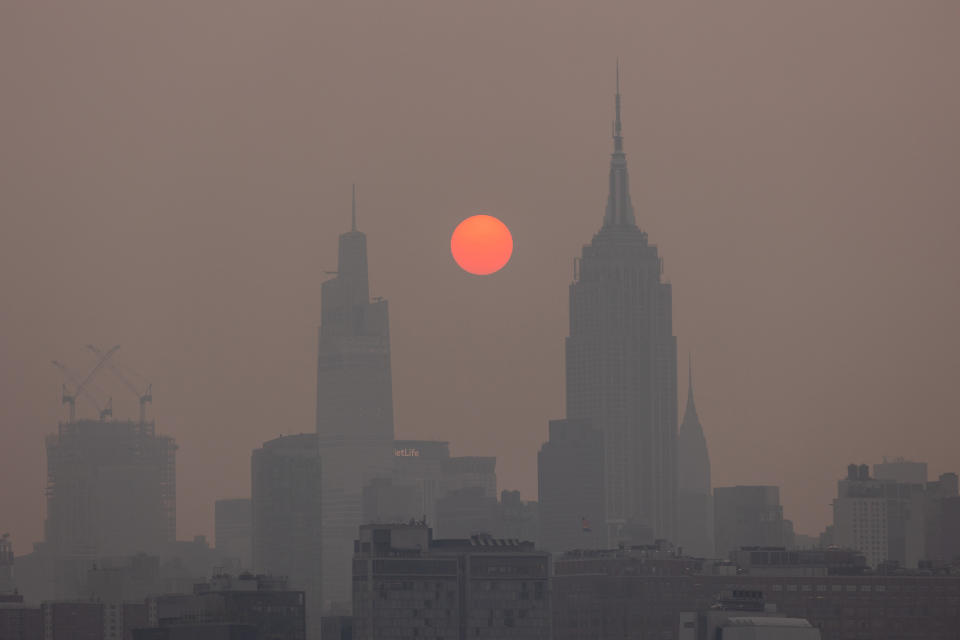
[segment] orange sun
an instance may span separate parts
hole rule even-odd
[[[488,275],[500,270],[510,259],[513,249],[513,241],[511,233],[505,224],[495,217],[487,215],[474,215],[462,221],[453,232],[450,243],[452,256],[460,267],[471,274],[480,275]]]

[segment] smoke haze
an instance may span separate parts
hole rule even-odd
[[[536,454],[551,418],[563,417],[563,351],[573,259],[601,224],[610,149],[614,58],[621,60],[625,145],[638,224],[660,248],[674,292],[674,329],[683,359],[693,353],[698,408],[709,445],[714,485],[775,484],[798,532],[818,533],[831,518],[829,504],[847,464],[897,455],[930,462],[931,477],[959,466],[960,259],[956,250],[960,214],[960,5],[952,1],[659,2],[346,2],[59,2],[12,0],[0,8],[0,464],[0,519],[22,554],[42,536],[44,438],[65,415],[54,358],[83,370],[93,364],[84,344],[123,345],[116,358],[152,381],[158,429],[178,441],[178,537],[212,533],[214,499],[250,495],[250,452],[268,438],[313,430],[320,283],[336,265],[337,235],[349,228],[350,183],[358,182],[359,228],[368,234],[371,294],[390,299],[396,437],[450,440],[455,455],[497,455],[499,484],[536,499]],[[514,233],[515,255],[503,271],[482,279],[464,274],[449,257],[449,235],[460,220],[476,212],[497,215]],[[103,374],[98,382],[120,417],[136,416],[137,398]]]

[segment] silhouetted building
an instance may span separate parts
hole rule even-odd
[[[321,286],[322,311],[319,340],[317,400],[317,433],[321,440],[378,441],[392,441],[394,436],[388,309],[387,301],[379,298],[372,302],[369,293],[366,235],[357,230],[354,198],[351,230],[340,235],[337,274]]]
[[[838,492],[833,504],[834,543],[839,546],[858,550],[866,556],[868,564],[873,567],[892,562],[904,567],[916,568],[925,557],[925,485],[872,478],[868,466],[850,464],[847,477],[838,481]]]
[[[44,640],[42,617],[40,607],[30,607],[24,604],[22,596],[17,594],[0,594],[0,640]]]
[[[445,491],[443,470],[450,459],[448,443],[440,441],[396,440],[392,443],[391,459],[385,477],[374,478],[364,486],[362,518],[363,523],[406,521],[410,519],[424,519],[429,522],[436,522],[436,503]]]
[[[106,607],[103,603],[76,601],[53,601],[41,603],[41,616],[43,623],[45,640],[104,640],[109,623]]]
[[[148,630],[138,630],[136,638],[169,640],[217,638],[251,640],[304,640],[308,637],[306,623],[304,592],[296,590],[289,590],[284,579],[268,576],[255,576],[249,574],[241,576],[216,576],[208,582],[196,585],[194,593],[187,595],[164,595],[148,598]]]
[[[215,501],[215,547],[218,554],[225,559],[235,559],[241,568],[246,569],[252,568],[251,560],[252,538],[251,532],[252,524],[251,499],[247,498],[223,499]]]
[[[540,541],[539,518],[539,503],[534,501],[523,501],[519,491],[505,490],[501,492],[498,536],[503,538],[532,541],[538,546]]]
[[[13,568],[14,564],[14,556],[12,544],[8,533],[3,533],[0,537],[0,594],[5,594],[14,590]]]
[[[176,536],[175,443],[171,437],[155,435],[153,422],[79,420],[59,425],[58,432],[47,437],[47,489],[46,551],[55,559],[57,597],[74,597],[79,591],[81,578],[96,557],[123,556],[143,552],[159,555]]]
[[[731,552],[745,546],[770,547],[783,547],[784,543],[783,509],[779,502],[779,488],[775,486],[736,486],[732,487],[719,487],[714,490],[714,519],[715,549],[716,557],[726,559]]]
[[[711,557],[714,553],[713,529],[714,525],[710,462],[707,445],[694,402],[692,367],[689,372],[688,396],[684,417],[678,432],[678,543],[688,555]]]
[[[438,501],[436,527],[438,534],[448,538],[465,538],[476,534],[497,535],[500,529],[498,500],[494,497],[489,497],[483,487],[473,486],[451,491]]]
[[[323,602],[322,582],[321,463],[315,433],[281,437],[270,441],[252,453],[252,519],[253,565],[256,572],[288,577],[291,588],[305,591],[306,615],[311,638],[318,638]]]
[[[891,460],[884,458],[882,463],[873,464],[873,477],[879,480],[887,480],[905,484],[915,484],[924,485],[927,481],[927,463],[910,461],[906,460],[902,456]]]
[[[717,602],[707,610],[681,613],[678,640],[821,640],[820,631],[805,619],[785,617],[776,613],[775,608],[766,604],[761,591],[739,591],[723,592]]]
[[[757,576],[764,575],[797,577],[804,576],[850,576],[865,575],[868,569],[865,556],[861,553],[850,549],[826,549],[792,550],[782,547],[743,547],[731,554],[731,558],[741,570],[748,574]]]
[[[542,548],[555,552],[577,549],[593,549],[607,547],[606,522],[604,512],[603,437],[601,431],[591,428],[587,419],[550,420],[548,442],[544,443],[538,455],[538,480],[541,535],[540,542]]]
[[[632,521],[655,537],[676,540],[677,446],[676,340],[672,331],[672,285],[661,280],[663,262],[654,245],[649,244],[647,234],[637,227],[629,194],[627,168],[621,133],[620,98],[618,85],[607,205],[601,229],[575,262],[573,282],[570,287],[570,334],[566,342],[566,417],[586,419],[604,435],[605,521],[592,524],[602,528],[608,547],[625,538],[624,531]]]
[[[443,462],[441,488],[440,497],[453,491],[471,487],[481,487],[484,495],[496,499],[497,495],[496,458],[487,456],[462,456],[460,457],[451,457]]]
[[[960,497],[958,497],[958,476],[954,473],[945,473],[940,476],[938,480],[927,483],[925,508],[926,546],[926,557],[935,567],[956,566],[960,567]]]
[[[362,488],[375,478],[388,476],[394,435],[388,304],[381,297],[371,300],[369,290],[366,237],[356,226],[356,200],[354,196],[351,230],[340,235],[336,276],[321,284],[322,312],[319,333],[316,422],[324,474],[323,489],[324,518],[323,525],[323,589],[326,602],[350,602],[350,556],[354,537],[362,515]]]
[[[635,560],[626,557],[620,562],[582,563],[575,556],[573,563],[564,558],[556,559],[553,586],[554,640],[620,640],[626,638],[677,638],[683,612],[708,611],[724,592],[750,591],[762,593],[763,600],[784,617],[803,618],[820,631],[824,640],[954,640],[960,622],[960,577],[914,576],[805,576],[696,573],[658,575]]]
[[[358,640],[385,640],[404,638],[463,640],[470,638],[505,640],[550,638],[549,554],[535,551],[532,543],[477,536],[467,539],[433,539],[431,531],[425,524],[408,525],[366,525],[361,528],[354,556],[353,639]]]
[[[353,636],[353,620],[352,615],[325,615],[322,620],[322,640],[352,640]]]

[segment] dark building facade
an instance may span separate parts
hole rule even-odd
[[[775,486],[757,485],[739,485],[732,487],[717,487],[714,492],[714,514],[715,554],[717,558],[726,559],[733,552],[744,546],[773,547],[784,546],[784,530],[783,510],[779,500],[779,488]]]
[[[710,460],[706,441],[694,401],[692,366],[689,371],[688,396],[683,419],[678,432],[678,535],[677,542],[688,555],[712,557],[714,553],[713,530],[714,523]]]
[[[662,281],[662,262],[655,245],[649,244],[647,234],[637,227],[629,193],[627,168],[621,132],[619,81],[618,83],[608,198],[602,226],[575,264],[574,280],[570,287],[570,334],[566,341],[566,417],[586,419],[603,434],[605,489],[605,522],[593,525],[602,528],[608,547],[628,538],[627,529],[646,529],[652,537],[675,540],[677,488],[677,435],[676,340],[672,332],[672,285]]]
[[[353,639],[358,640],[387,640],[405,638],[421,638],[429,640],[466,640],[470,638],[497,640],[527,639],[549,640],[551,622],[549,588],[550,554],[535,551],[532,544],[480,536],[464,539],[433,539],[431,530],[423,523],[409,525],[366,525],[361,528],[354,556]]]
[[[253,564],[256,572],[288,577],[291,588],[302,590],[306,597],[306,614],[312,638],[318,638],[320,619],[323,608],[322,574],[321,465],[315,433],[277,438],[267,442],[252,454],[252,522]]]
[[[252,569],[251,560],[252,546],[251,531],[252,523],[251,500],[247,498],[223,499],[215,501],[215,544],[218,555],[222,558],[236,561],[242,569]]]
[[[538,480],[541,533],[540,544],[544,549],[555,552],[572,550],[601,548],[606,546],[604,501],[603,448],[603,435],[585,419],[550,420],[549,439],[538,452]]]
[[[148,628],[137,631],[134,637],[139,640],[191,640],[195,639],[254,640],[305,640],[311,636],[307,634],[304,592],[297,590],[289,590],[285,580],[268,576],[248,576],[218,576],[207,582],[196,585],[193,594],[156,596],[147,599]]]
[[[638,640],[677,638],[681,612],[709,610],[723,592],[755,591],[782,616],[806,619],[821,632],[823,640],[954,640],[960,625],[960,577],[910,576],[841,576],[705,575],[694,572],[684,576],[683,559],[672,569],[642,563],[638,560],[598,562],[586,565],[563,558],[556,561],[553,585],[554,640]]]

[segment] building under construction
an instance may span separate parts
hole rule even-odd
[[[64,375],[63,402],[69,409],[67,421],[58,424],[57,432],[46,437],[47,466],[45,543],[42,548],[53,598],[76,597],[85,581],[87,571],[100,559],[138,554],[163,555],[175,541],[176,527],[175,443],[172,437],[157,435],[154,421],[146,419],[146,404],[152,402],[151,386],[144,381],[135,384],[130,377],[142,378],[128,368],[122,368],[112,360],[120,346],[104,349],[86,345],[96,357],[95,366],[84,376],[57,361],[52,362]],[[139,420],[113,420],[112,398],[104,399],[94,380],[98,372],[109,370],[140,400]],[[77,418],[77,401],[81,396],[96,410],[98,418]]]
[[[52,552],[62,556],[96,557],[129,555],[140,552],[160,553],[167,543],[175,541],[176,522],[175,459],[176,446],[172,437],[155,435],[153,422],[79,420],[60,424],[57,433],[47,437],[47,503],[46,540]]]

